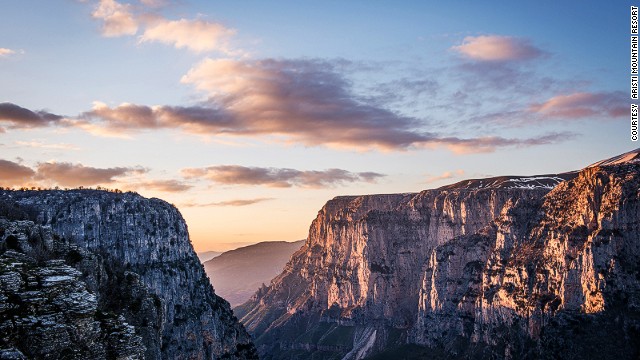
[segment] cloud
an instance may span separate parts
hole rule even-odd
[[[591,117],[603,117],[604,119],[617,118],[628,115],[628,109],[625,94],[621,92],[602,92],[596,93],[581,92],[562,95],[558,95],[540,104],[534,104],[529,107],[529,112],[535,113],[547,118],[558,118],[577,119]]]
[[[104,37],[134,36],[142,27],[142,33],[138,38],[139,42],[158,42],[174,46],[179,49],[184,48],[197,52],[216,50],[227,54],[236,55],[242,52],[230,50],[227,39],[235,34],[235,30],[228,28],[221,24],[200,19],[189,20],[189,19],[170,20],[158,15],[158,9],[165,6],[166,2],[162,0],[143,0],[135,7],[131,4],[119,2],[115,0],[100,0],[98,4],[92,13],[92,17],[102,22],[101,32]]]
[[[360,172],[356,174],[364,181],[369,182],[375,182],[378,178],[386,176],[382,174],[374,172]]]
[[[317,188],[337,186],[345,183],[362,182],[374,182],[379,178],[386,175],[372,172],[353,173],[342,169],[330,169],[322,171],[302,171],[294,169],[282,168],[273,168],[247,167],[235,165],[223,165],[201,168],[188,168],[182,170],[182,174],[187,178],[202,178],[219,184],[234,185],[261,185],[271,187],[278,187],[282,188],[296,186],[300,187]]]
[[[555,96],[545,101],[537,103],[521,104],[511,109],[493,112],[470,117],[468,124],[496,125],[502,127],[522,127],[534,124],[539,125],[546,122],[553,122],[559,119],[579,121],[584,120],[606,121],[628,116],[628,109],[626,103],[626,95],[621,92],[582,92]]]
[[[569,87],[568,82],[540,74],[530,66],[522,66],[523,61],[546,57],[547,53],[535,47],[526,39],[506,36],[488,35],[489,36],[466,37],[462,45],[451,47],[455,52],[461,55],[462,61],[457,62],[449,68],[449,73],[456,83],[461,84],[460,93],[471,95],[467,99],[474,102],[475,114],[483,113],[483,109],[499,103],[512,103],[524,97],[530,97],[532,93],[546,93],[559,86]],[[527,79],[527,81],[517,81],[513,79]]]
[[[465,172],[461,169],[459,169],[455,171],[448,171],[444,172],[440,175],[434,176],[429,177],[426,181],[426,183],[431,183],[442,180],[451,179],[456,177],[463,176]]]
[[[165,6],[168,4],[168,1],[164,0],[140,0],[141,3],[146,6],[154,8],[157,8]]]
[[[127,190],[137,191],[141,189],[172,193],[189,191],[193,186],[179,180],[154,180],[146,179],[144,175],[149,171],[141,167],[126,167],[98,168],[77,164],[62,162],[51,162],[39,163],[35,169],[6,160],[0,159],[0,186],[39,186],[48,187],[54,185],[59,185],[65,187],[72,187],[102,185],[112,185]]]
[[[489,96],[499,96],[503,98],[515,97],[530,96],[533,91],[540,93],[548,91],[554,86],[562,85],[558,80],[539,75],[529,69],[524,69],[509,63],[487,62],[464,62],[454,67],[456,79],[464,84],[463,93],[472,94],[474,99],[478,99]],[[526,77],[527,81],[514,81],[514,79],[525,79]]]
[[[188,72],[182,79],[183,83],[191,84],[210,96],[210,102],[223,111],[227,118],[235,123],[233,133],[249,135],[267,134],[285,137],[285,141],[297,142],[312,146],[322,145],[366,149],[376,148],[389,150],[409,147],[428,139],[416,129],[423,124],[416,119],[402,116],[381,107],[361,101],[349,91],[350,83],[337,72],[331,62],[316,60],[282,60],[238,61],[226,59],[206,59]]]
[[[374,103],[397,104],[404,107],[408,106],[412,107],[416,107],[418,101],[422,101],[434,98],[438,93],[442,86],[435,80],[431,78],[427,79],[418,79],[410,77],[406,77],[390,81],[376,84],[369,89],[370,94],[366,99]]]
[[[577,134],[571,132],[554,132],[525,139],[515,139],[492,136],[488,137],[481,137],[473,139],[445,138],[443,141],[448,148],[455,153],[462,154],[492,152],[501,147],[526,147],[553,144],[576,138]]]
[[[11,161],[5,160],[0,159],[0,185],[6,186],[10,186],[23,184],[28,182],[35,175],[35,171],[30,168]]]
[[[62,116],[50,113],[42,110],[38,111],[32,111],[9,102],[0,103],[0,123],[8,123],[10,128],[24,128],[43,127],[51,125],[51,124],[60,122],[63,118]]]
[[[49,144],[39,141],[16,141],[15,144],[19,146],[45,149],[62,150],[80,150],[80,148],[74,145],[65,143]]]
[[[224,116],[216,119],[234,127],[225,129],[225,133],[249,135],[265,134],[285,136],[285,141],[292,141],[311,146],[321,145],[342,148],[393,150],[430,147],[447,147],[459,152],[470,152],[475,149],[479,152],[493,151],[496,147],[520,146],[538,143],[538,139],[508,139],[497,137],[462,138],[421,130],[430,125],[415,118],[404,116],[373,103],[363,101],[350,91],[350,82],[336,70],[336,65],[328,61],[312,60],[284,60],[238,61],[225,59],[219,60],[206,59],[191,70],[182,78],[182,82],[187,83],[208,94],[218,114]],[[433,82],[421,82],[411,86],[434,86]]]
[[[111,168],[97,168],[85,166],[81,164],[75,164],[63,162],[48,162],[38,164],[36,180],[45,180],[52,181],[60,185],[72,187],[81,186],[88,186],[113,183],[117,177],[145,172],[145,170],[138,168],[119,167]]]
[[[132,131],[162,129],[181,128],[188,132],[199,134],[209,134],[232,133],[238,132],[240,125],[231,116],[220,109],[201,106],[182,107],[178,106],[148,106],[125,103],[115,107],[111,107],[99,102],[95,102],[93,109],[82,114],[73,124],[95,134],[112,136],[127,135]]]
[[[453,50],[470,59],[479,61],[498,62],[520,60],[529,60],[542,56],[544,52],[531,44],[529,40],[521,38],[505,36],[492,35],[474,36],[465,37],[461,45],[452,47]]]
[[[203,20],[192,20],[182,19],[174,21],[164,20],[164,19],[146,27],[139,39],[140,42],[159,42],[172,45],[178,48],[186,48],[195,52],[200,52],[216,50],[226,53],[232,53],[228,48],[226,39],[235,33],[235,31],[217,23],[208,22]]]
[[[206,59],[192,69],[182,78],[182,82],[192,85],[209,96],[207,102],[197,106],[149,106],[125,103],[113,108],[102,103],[96,103],[93,109],[82,114],[73,124],[95,134],[117,136],[129,136],[133,131],[178,128],[191,133],[210,136],[222,135],[231,136],[260,137],[279,142],[362,150],[376,149],[385,151],[435,147],[466,148],[465,153],[475,148],[479,152],[492,151],[499,147],[519,146],[536,143],[536,139],[510,139],[495,137],[460,138],[423,130],[430,125],[415,118],[401,115],[370,101],[365,101],[352,93],[349,81],[335,69],[338,65],[330,61],[310,60],[272,60],[241,61],[226,59]]]
[[[131,5],[127,4],[122,4],[114,0],[100,0],[98,5],[92,14],[93,18],[98,19],[103,21],[102,28],[102,35],[108,37],[117,37],[127,35],[133,35],[137,33],[138,29],[138,24],[132,12]]]
[[[273,200],[273,198],[256,198],[254,199],[238,199],[218,202],[204,203],[187,203],[181,204],[181,206],[188,207],[209,207],[230,206],[235,206],[233,207],[242,206],[246,206],[251,205],[262,202],[267,201]]]
[[[171,192],[173,193],[178,192],[182,192],[190,190],[193,186],[180,181],[174,180],[150,180],[148,181],[137,182],[132,184],[135,188],[142,188],[155,191],[166,192]]]
[[[7,48],[0,48],[0,58],[5,57],[7,57],[16,53],[15,51]]]

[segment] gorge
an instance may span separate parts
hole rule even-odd
[[[636,150],[573,172],[527,177],[508,176],[470,180],[418,193],[337,197],[327,202],[311,225],[306,241],[292,256],[282,273],[232,312],[229,303],[216,295],[191,245],[185,221],[175,207],[159,199],[147,199],[137,194],[87,190],[0,190],[0,359],[257,359],[442,359],[637,358],[640,352],[640,150]]]

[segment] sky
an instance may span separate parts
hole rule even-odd
[[[60,0],[54,1],[4,0],[0,14],[0,187],[97,187],[137,192],[144,196],[161,198],[177,206],[187,222],[196,252],[223,248],[230,243],[305,239],[312,220],[327,200],[340,195],[418,192],[466,179],[492,176],[549,174],[579,169],[597,161],[637,148],[629,134],[630,1],[518,1],[316,1]]]

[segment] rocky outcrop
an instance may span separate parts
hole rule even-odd
[[[640,167],[634,155],[572,173],[531,177],[506,177],[472,180],[417,194],[378,195],[336,198],[328,202],[311,225],[308,239],[270,286],[260,289],[251,300],[236,309],[236,313],[254,337],[260,353],[264,359],[292,359],[302,357],[361,359],[371,356],[394,356],[411,353],[437,358],[527,358],[576,356],[607,341],[599,350],[617,348],[612,354],[628,358],[640,349],[637,293],[639,280],[638,195]],[[572,331],[588,329],[582,338]]]
[[[36,226],[49,232],[76,248],[75,263],[63,256],[66,266],[72,266],[79,274],[88,292],[95,295],[98,308],[116,314],[116,319],[130,327],[144,349],[144,359],[178,359],[257,358],[249,336],[233,315],[227,302],[216,296],[190,243],[185,222],[174,207],[158,199],[146,199],[134,193],[113,193],[89,190],[67,191],[4,191],[0,193],[0,200],[5,208],[33,220]]]
[[[29,221],[9,221],[0,218],[0,311],[0,359],[144,359],[146,349],[140,336],[123,316],[110,311],[83,279],[82,272],[70,264],[84,263],[84,267],[90,266],[99,271],[106,271],[95,257],[52,234],[50,228],[38,226]],[[152,303],[150,322],[156,321],[160,303]],[[123,305],[132,305],[129,301]]]

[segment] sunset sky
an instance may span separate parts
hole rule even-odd
[[[56,1],[6,0],[0,13],[0,186],[103,187],[137,191],[144,196],[161,198],[176,205],[185,216],[196,251],[222,248],[222,243],[304,239],[318,209],[336,195],[414,192],[466,179],[496,175],[526,175],[570,171],[639,146],[629,140],[629,7],[633,1],[480,1],[316,1],[60,0]]]

